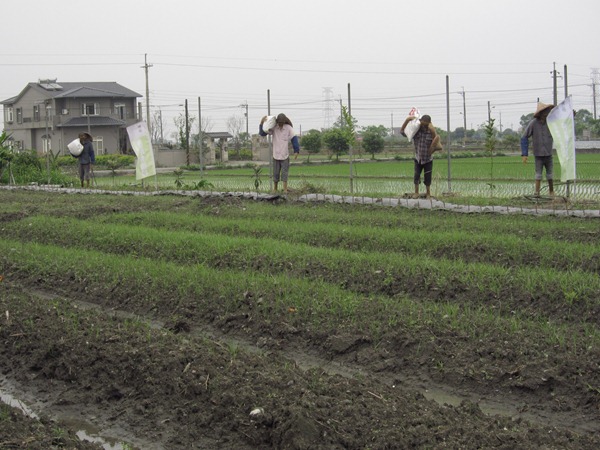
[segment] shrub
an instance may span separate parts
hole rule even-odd
[[[110,169],[113,167],[122,167],[133,166],[135,162],[135,156],[131,155],[110,154],[106,155],[96,155],[96,166],[101,166]]]
[[[48,160],[46,156],[38,157],[36,150],[29,150],[14,153],[11,161],[12,173],[14,180],[16,184],[28,184],[32,183],[43,184],[50,184],[67,185],[73,181],[69,176],[65,175],[59,170],[55,160]],[[5,177],[3,176],[3,183]]]

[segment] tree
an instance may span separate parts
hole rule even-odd
[[[308,158],[308,162],[310,159],[310,155],[313,154],[319,153],[322,147],[323,142],[322,137],[322,133],[318,130],[312,129],[302,136],[300,141],[301,147],[307,151],[309,155]]]
[[[520,121],[520,126],[523,128],[521,129],[525,129],[525,128],[534,117],[534,113],[530,113],[526,115],[522,115]]]
[[[4,130],[0,136],[0,179],[1,181],[4,172],[7,168],[9,170],[8,183],[14,182],[14,180],[11,169],[11,162],[14,158],[14,154],[11,148],[8,147],[8,141],[10,137]]]
[[[512,152],[517,151],[519,150],[520,140],[520,138],[516,133],[506,134],[503,131],[502,143],[505,149]]]
[[[354,145],[356,137],[355,136],[355,125],[357,122],[350,114],[346,106],[343,106],[341,117],[333,128],[324,132],[322,137],[325,144],[336,156],[336,158],[339,162],[339,155],[349,152],[350,147]]]
[[[199,129],[199,133],[192,135],[192,140],[193,148],[196,150],[202,149],[202,155],[206,155],[209,150],[206,133],[211,131],[213,126],[211,119],[209,117],[203,116],[200,125]]]
[[[453,140],[458,140],[465,139],[466,137],[466,129],[463,127],[457,127],[451,134]]]
[[[163,132],[163,127],[162,114],[159,110],[152,113],[151,124],[151,141],[154,143],[158,143],[162,144]]]
[[[339,156],[348,152],[349,148],[349,144],[346,136],[343,132],[341,128],[332,128],[323,132],[322,137],[323,142],[327,147],[330,150],[336,155],[336,159],[339,160]]]
[[[375,154],[383,151],[385,143],[385,137],[387,134],[387,129],[382,125],[377,126],[369,126],[365,128],[362,134],[362,145],[366,152],[371,154],[373,159],[375,159]]]
[[[239,152],[241,148],[240,134],[245,122],[244,118],[237,116],[232,116],[227,119],[227,128],[230,133],[233,137],[232,142],[233,140],[235,150],[236,150],[239,157]]]
[[[187,116],[187,124],[186,121],[186,116],[184,113],[180,113],[178,116],[173,119],[175,125],[177,129],[177,142],[180,148],[185,149],[186,153],[186,163],[189,167],[190,163],[190,145],[189,147],[190,139],[190,131],[195,120],[195,116]]]
[[[493,166],[494,158],[494,154],[496,147],[497,140],[496,139],[496,131],[494,127],[494,123],[495,119],[490,118],[484,127],[485,133],[485,146],[486,152],[488,152],[490,156],[490,181],[489,185],[492,192],[495,187],[493,183],[493,178],[494,164]]]
[[[586,109],[582,109],[577,111],[574,118],[575,122],[575,131],[577,136],[582,136],[584,130],[589,130],[591,134],[596,135],[600,134],[600,119],[594,119],[592,113]]]

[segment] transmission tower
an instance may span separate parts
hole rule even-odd
[[[333,109],[333,101],[334,103],[333,94],[333,87],[323,87],[323,95],[325,98],[323,104],[323,116],[324,120],[323,124],[323,128],[326,129],[331,128]]]

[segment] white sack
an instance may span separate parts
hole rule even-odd
[[[264,132],[268,132],[274,128],[276,124],[276,116],[267,116],[267,118],[265,122],[263,124],[263,130]]]
[[[418,109],[413,107],[409,112],[408,119],[411,119],[405,128],[404,132],[407,137],[409,142],[411,142],[414,136],[420,127],[420,119],[419,121],[421,115]]]
[[[67,146],[71,155],[75,157],[76,157],[80,156],[83,150],[83,146],[80,141],[78,137],[67,145]]]

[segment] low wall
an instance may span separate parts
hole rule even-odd
[[[576,151],[582,153],[587,153],[600,152],[600,141],[594,140],[586,141],[580,140],[582,141],[576,141],[575,143]]]

